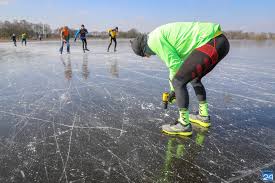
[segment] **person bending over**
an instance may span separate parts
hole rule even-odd
[[[61,30],[60,34],[61,40],[61,46],[59,50],[61,55],[63,52],[63,48],[65,43],[67,46],[67,52],[69,55],[70,51],[70,42],[69,44],[70,35],[69,28],[66,26],[64,26]]]
[[[209,127],[211,123],[208,111],[208,106],[205,88],[201,81],[202,78],[206,75],[228,54],[230,46],[228,40],[222,33],[220,25],[215,23],[189,22],[178,22],[176,23],[172,23],[158,27],[148,35],[142,34],[133,40],[131,42],[132,50],[138,55],[144,57],[149,57],[152,55],[156,55],[160,57],[169,69],[170,73],[169,77],[171,90],[169,96],[169,102],[176,100],[179,110],[179,117],[174,124],[162,125],[162,131],[172,135],[180,135],[187,136],[192,135],[192,126],[189,121],[199,124],[204,127]],[[191,83],[195,91],[199,104],[199,110],[198,114],[189,114],[189,95],[186,87],[188,83]]]

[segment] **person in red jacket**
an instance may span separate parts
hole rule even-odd
[[[65,43],[67,46],[67,52],[69,55],[70,51],[70,45],[69,41],[70,39],[70,35],[69,28],[66,26],[64,26],[61,30],[60,34],[61,40],[61,46],[59,50],[61,55],[63,52],[63,48]]]

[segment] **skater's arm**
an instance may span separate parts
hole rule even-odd
[[[87,29],[85,29],[85,34],[86,32],[85,37],[87,37],[89,33]]]
[[[112,29],[109,29],[108,31],[109,37],[112,37],[111,33],[112,31]]]
[[[80,30],[78,30],[75,34],[75,39],[74,40],[76,41],[80,32]]]
[[[61,30],[60,35],[61,40],[64,40],[63,30],[62,32]]]
[[[176,74],[176,73],[182,64],[183,62],[179,55],[178,56],[177,50],[164,38],[155,37],[157,38],[152,37],[154,38],[149,38],[148,43],[149,46],[152,50],[155,53],[164,61],[166,65],[169,69],[169,82],[171,91],[174,91],[174,89],[171,82],[174,77]]]

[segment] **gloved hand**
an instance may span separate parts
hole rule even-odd
[[[172,91],[169,93],[168,102],[171,103],[175,103],[176,97],[175,93],[176,92]]]

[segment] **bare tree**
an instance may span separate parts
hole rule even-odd
[[[50,36],[52,32],[52,31],[49,25],[40,23],[38,24],[31,23],[25,20],[21,20],[19,21],[15,20],[12,22],[7,21],[1,22],[0,23],[0,38],[9,38],[13,33],[19,36],[20,35],[24,33],[26,33],[27,34],[29,38],[37,38],[37,35],[40,34],[44,34],[48,36]]]

